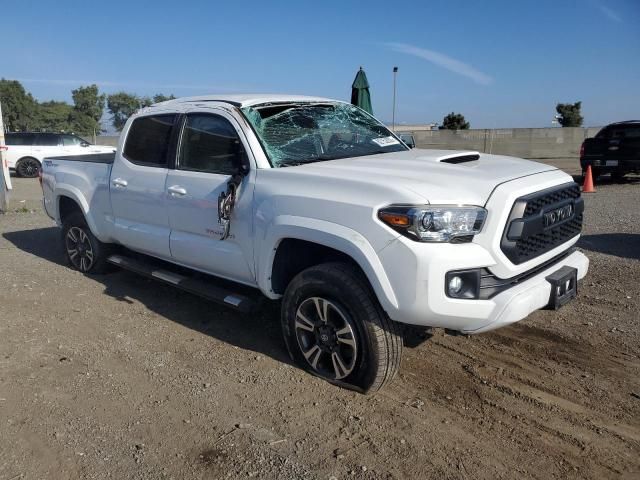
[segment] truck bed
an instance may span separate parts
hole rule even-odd
[[[105,224],[105,219],[111,216],[111,204],[109,196],[111,171],[115,158],[115,153],[97,153],[89,154],[49,157],[44,159],[42,167],[42,183],[45,211],[53,219],[59,222],[59,202],[55,195],[63,195],[75,201],[82,208],[93,231],[99,238],[110,231],[110,226]],[[89,210],[93,211],[94,215],[86,215]]]

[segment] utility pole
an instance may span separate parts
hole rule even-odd
[[[394,65],[393,70],[393,98],[392,119],[392,131],[396,132],[395,131],[395,121],[396,99],[396,80],[398,71],[398,67]]]
[[[2,118],[2,114],[1,103],[0,105],[0,213],[4,213],[8,210],[9,196],[9,192],[12,188],[8,165],[5,153],[7,148],[5,143],[4,132],[4,126]]]

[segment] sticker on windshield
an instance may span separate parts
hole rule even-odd
[[[389,137],[384,137],[373,139],[371,140],[376,144],[381,147],[385,147],[393,145],[398,145],[400,142],[392,136],[387,136]]]

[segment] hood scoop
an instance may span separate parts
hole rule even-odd
[[[436,160],[442,163],[457,164],[470,162],[479,160],[480,156],[479,152],[471,151],[467,152],[457,152],[450,155],[439,156]]]

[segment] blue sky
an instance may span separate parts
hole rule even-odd
[[[160,92],[182,96],[212,93],[253,92],[297,93],[349,99],[350,85],[359,66],[364,66],[371,85],[374,112],[381,120],[390,121],[392,106],[392,67],[398,66],[397,123],[440,122],[448,111],[462,112],[476,128],[550,126],[556,102],[582,101],[586,125],[600,125],[619,120],[640,118],[640,0],[486,0],[378,2],[316,0],[241,2],[188,1],[111,1],[107,2],[0,0],[4,47],[0,53],[0,77],[20,80],[40,100],[70,100],[70,90],[82,84],[96,83],[107,93],[123,90],[148,95]]]

